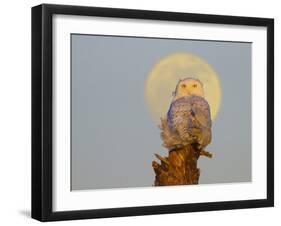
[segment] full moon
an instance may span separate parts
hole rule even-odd
[[[217,74],[213,67],[200,57],[189,53],[176,53],[167,56],[161,59],[154,66],[151,70],[146,81],[145,88],[145,99],[151,114],[154,120],[159,123],[161,117],[165,117],[173,97],[172,95],[175,90],[176,85],[180,79],[189,78],[195,78],[200,80],[203,84],[204,91],[206,100],[207,100],[210,106],[212,120],[214,121],[219,111],[222,96],[221,93],[221,85]]]

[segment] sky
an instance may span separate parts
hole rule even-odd
[[[155,174],[150,163],[155,160],[154,152],[167,157],[167,150],[161,146],[160,131],[150,113],[145,98],[145,82],[149,73],[155,64],[164,57],[174,53],[183,52],[194,54],[204,59],[215,69],[220,79],[222,92],[222,100],[220,110],[213,124],[212,131],[213,135],[212,142],[206,149],[214,154],[213,160],[201,156],[198,165],[201,171],[199,184],[251,182],[251,43],[212,41],[161,39],[153,38],[104,36],[72,34],[71,39],[71,87],[71,128],[71,186],[73,190],[123,188],[153,186]]]

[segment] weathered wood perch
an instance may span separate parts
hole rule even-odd
[[[201,155],[207,157],[212,158],[212,154],[204,150],[198,150],[194,145],[189,145],[184,148],[169,151],[168,157],[162,157],[156,153],[155,155],[161,162],[160,164],[155,161],[152,162],[152,166],[156,175],[155,176],[154,186],[177,185],[185,185],[198,184],[200,173],[200,169],[197,168],[197,161]]]

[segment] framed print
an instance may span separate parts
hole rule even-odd
[[[273,19],[152,11],[43,4],[32,8],[32,217],[41,221],[48,221],[202,211],[245,208],[268,207],[274,205],[274,25]]]

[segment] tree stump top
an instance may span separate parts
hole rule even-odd
[[[200,173],[200,169],[197,168],[197,162],[201,154],[210,158],[211,158],[212,154],[204,150],[200,150],[196,149],[193,145],[186,146],[186,147],[174,150],[170,150],[168,157],[163,157],[157,154],[154,155],[160,160],[160,164],[155,161],[152,162],[152,166],[154,170],[155,174],[155,179],[154,184],[155,186],[176,185],[185,185],[198,184],[199,180]]]

